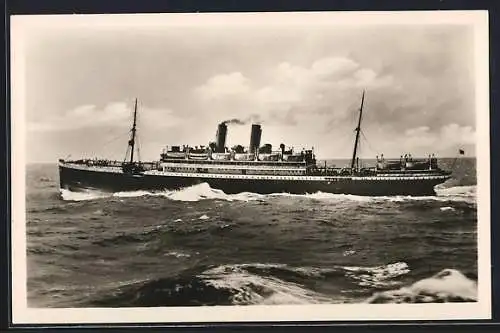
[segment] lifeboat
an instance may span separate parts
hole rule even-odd
[[[164,155],[163,157],[170,159],[184,159],[186,155],[185,152],[181,152],[167,151]]]
[[[429,161],[427,160],[417,160],[419,161],[414,161],[410,162],[412,166],[408,166],[408,162],[406,168],[409,169],[418,170],[422,170],[429,169]]]
[[[383,170],[385,169],[390,170],[396,170],[401,169],[401,161],[397,160],[393,160],[395,161],[388,161],[378,162],[377,164],[377,168]]]
[[[237,161],[250,161],[254,160],[255,156],[254,154],[242,153],[235,153],[233,158]]]
[[[304,160],[304,155],[302,154],[286,154],[282,156],[284,161],[296,162],[300,162]]]
[[[229,153],[212,153],[211,156],[212,159],[215,160],[230,160],[231,154]]]
[[[261,161],[278,161],[279,159],[279,153],[272,154],[266,153],[262,153],[258,155],[258,160]]]
[[[207,160],[209,156],[208,151],[204,149],[194,149],[190,151],[188,155],[188,159],[193,160]]]

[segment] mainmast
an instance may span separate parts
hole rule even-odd
[[[131,149],[130,162],[131,163],[133,163],[134,154],[134,150],[136,133],[136,129],[137,109],[137,99],[136,97],[135,102],[134,113],[133,126],[131,130],[131,138],[129,141],[129,145]]]
[[[359,115],[358,124],[355,130],[356,130],[356,135],[354,147],[352,160],[351,165],[351,170],[353,170],[355,166],[356,162],[358,145],[359,141],[359,137],[360,133],[363,107],[364,101],[365,91],[363,90],[361,105],[359,111]]]

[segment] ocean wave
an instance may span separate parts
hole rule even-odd
[[[365,196],[345,194],[337,194],[318,192],[311,194],[296,194],[282,193],[272,194],[269,196],[277,196],[300,197],[318,200],[347,201],[370,202],[395,202],[418,201],[443,201],[441,202],[454,201],[472,203],[476,203],[476,185],[468,185],[468,186],[438,187],[435,188],[436,194],[435,196],[412,196],[406,195],[384,196]]]
[[[161,195],[169,199],[177,201],[196,201],[212,199],[212,200],[241,201],[249,201],[258,200],[264,198],[265,196],[256,193],[244,192],[236,194],[227,194],[220,190],[211,188],[208,183],[201,183],[193,186],[174,191],[167,191],[159,193],[158,195]]]
[[[275,193],[266,195],[248,192],[244,192],[236,194],[227,194],[220,190],[211,188],[208,183],[202,183],[178,190],[154,192],[148,191],[136,191],[107,193],[96,190],[88,190],[81,192],[73,192],[66,189],[61,189],[61,196],[63,200],[72,201],[95,200],[110,197],[128,198],[132,197],[153,196],[161,196],[174,201],[193,202],[204,200],[247,201],[263,200],[274,197],[285,197],[302,198],[318,200],[345,201],[370,202],[394,202],[417,201],[439,201],[443,202],[452,201],[465,202],[473,204],[476,202],[476,185],[445,187],[436,187],[436,196],[365,196],[346,194],[336,194],[321,192],[306,194]]]
[[[477,301],[477,282],[471,279],[467,278],[464,274],[457,270],[453,269],[445,269],[431,277],[420,280],[409,286],[396,289],[376,293],[365,302],[370,303],[414,303],[459,302],[473,302]]]
[[[346,201],[369,202],[395,202],[418,201],[437,201],[446,202],[451,201],[472,203],[476,203],[476,185],[467,185],[468,186],[438,187],[435,188],[436,194],[435,196],[409,196],[404,195],[386,196],[366,196],[346,194],[337,194],[321,192],[318,192],[310,194],[301,194],[279,193],[270,194],[271,197],[288,197],[305,198],[317,200]]]
[[[63,200],[68,201],[81,201],[94,200],[108,197],[112,195],[112,194],[102,192],[98,190],[87,190],[75,192],[67,189],[60,189],[60,195]]]
[[[177,190],[168,191],[160,191],[156,192],[139,190],[141,191],[108,192],[104,192],[90,189],[79,192],[75,192],[65,189],[60,189],[61,197],[62,199],[68,201],[78,201],[93,200],[113,197],[124,198],[128,198],[148,196],[160,196],[175,201],[193,202],[197,201],[206,200],[244,201],[250,201],[262,199],[266,196],[260,194],[245,192],[229,195],[220,190],[211,188],[206,182]]]
[[[401,284],[400,282],[392,280],[410,272],[409,265],[405,262],[397,262],[390,264],[372,267],[342,267],[346,272],[346,276],[357,282],[358,285],[365,287],[384,287]]]
[[[225,266],[218,266],[208,270],[197,276],[207,284],[219,290],[231,290],[230,302],[234,305],[250,305],[254,304],[265,305],[290,304],[338,303],[331,298],[320,294],[306,288],[296,283],[288,281],[272,276],[265,276],[252,273],[248,271],[248,266],[242,265],[229,265]]]
[[[367,303],[404,303],[477,301],[477,283],[456,270],[446,269],[431,277],[417,281],[411,285],[394,288],[396,284],[402,285],[397,279],[411,271],[405,262],[398,262],[384,265],[371,267],[339,266],[331,268],[303,267],[294,267],[284,264],[262,263],[220,265],[189,270],[172,277],[161,278],[120,286],[119,290],[113,290],[109,296],[90,302],[94,305],[103,306],[182,306],[205,305],[259,305],[312,304]],[[314,285],[314,278],[319,278],[324,281],[331,281],[332,285],[349,283],[353,282],[365,288],[379,290],[382,286],[386,291],[377,292],[368,298],[354,300],[342,293],[346,290],[327,295],[314,290],[309,286]]]

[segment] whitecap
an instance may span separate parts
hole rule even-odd
[[[277,265],[260,265],[228,265],[218,266],[207,270],[198,276],[208,284],[218,289],[231,290],[235,292],[231,298],[233,305],[243,305],[254,304],[265,305],[288,304],[301,304],[332,303],[336,302],[331,299],[307,289],[295,283],[287,282],[277,278],[268,276],[260,276],[249,272],[244,269],[249,266],[274,267]]]
[[[150,195],[154,195],[154,193],[147,191],[140,190],[136,191],[129,191],[117,192],[113,193],[113,196],[116,197],[125,198],[138,197]]]
[[[347,250],[343,252],[343,256],[349,256],[354,254],[357,252],[354,250]]]
[[[162,195],[171,200],[178,201],[188,201],[212,200],[241,201],[248,201],[257,200],[264,197],[260,194],[245,192],[229,195],[225,193],[221,190],[211,188],[207,182],[200,184],[185,188],[174,191],[168,191],[158,194]]]
[[[476,203],[476,186],[458,186],[446,188],[442,187],[436,187],[436,196],[404,196],[400,195],[392,196],[366,196],[346,194],[337,194],[322,192],[318,192],[307,194],[275,193],[266,195],[256,193],[246,192],[235,194],[227,194],[220,190],[211,188],[208,183],[202,183],[177,190],[156,192],[146,191],[130,191],[111,193],[102,192],[95,190],[89,190],[82,192],[72,192],[65,189],[61,190],[61,195],[64,200],[71,200],[75,201],[99,199],[111,196],[122,198],[127,197],[156,196],[162,196],[174,201],[192,202],[204,200],[247,201],[262,201],[268,198],[277,197],[286,197],[331,201],[382,202],[427,201],[464,201],[470,203]]]
[[[77,192],[71,191],[67,189],[61,189],[60,192],[61,198],[66,201],[81,201],[94,200],[109,197],[113,194],[107,193],[96,190],[86,190]]]
[[[465,302],[472,302],[477,301],[477,282],[468,278],[461,272],[455,269],[445,269],[431,277],[420,280],[408,286],[397,289],[376,293],[365,302],[370,303],[421,303],[458,301]]]
[[[175,251],[172,251],[165,253],[164,256],[172,256],[176,258],[188,258],[192,255],[188,255],[190,254]]]
[[[345,266],[341,268],[345,271],[345,276],[355,281],[356,281],[358,285],[363,286],[376,287],[396,285],[400,282],[392,280],[395,278],[410,273],[410,268],[406,262],[398,262],[385,265],[364,267],[362,266]]]
[[[318,192],[307,194],[294,194],[283,192],[285,193],[277,193],[269,194],[269,196],[274,197],[287,197],[302,198],[318,200],[322,200],[345,201],[352,201],[367,202],[379,197],[363,196],[347,194],[337,194],[318,191]]]

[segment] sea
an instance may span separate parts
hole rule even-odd
[[[462,302],[477,302],[477,235],[476,160],[472,158],[440,159],[441,168],[452,168],[455,177],[436,188],[437,195],[429,197],[394,196],[376,197],[321,193],[303,195],[242,193],[230,195],[204,184],[178,190],[153,193],[144,191],[109,193],[95,191],[73,192],[59,189],[57,164],[27,164],[26,206],[28,307],[136,307],[295,304]]]

